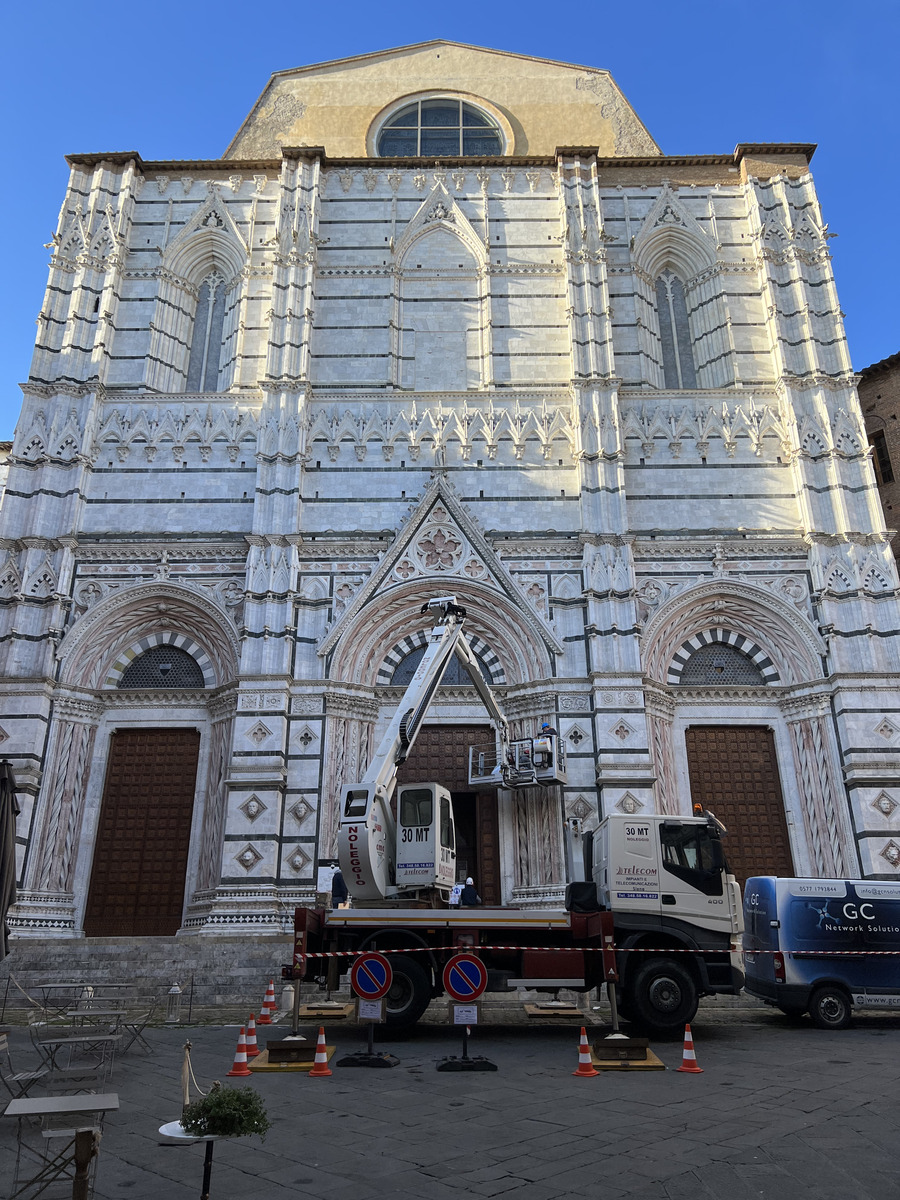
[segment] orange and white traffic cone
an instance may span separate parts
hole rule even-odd
[[[256,1036],[256,1029],[255,1014],[251,1013],[249,1019],[246,1029],[246,1053],[249,1060],[256,1057],[260,1054]]]
[[[227,1076],[249,1076],[251,1073],[247,1065],[247,1057],[245,1033],[245,1028],[241,1027],[238,1039],[234,1062],[232,1069],[227,1074]]]
[[[272,1014],[277,1011],[277,1005],[275,1000],[274,981],[270,979],[259,1017],[258,1025],[272,1024]]]
[[[572,1075],[576,1077],[591,1077],[599,1074],[592,1064],[590,1048],[587,1037],[585,1027],[581,1027],[579,1050],[578,1066]]]
[[[686,1024],[684,1037],[683,1058],[682,1064],[676,1071],[688,1073],[703,1073],[703,1069],[698,1066],[694,1050],[692,1035],[690,1024]]]
[[[309,1073],[310,1077],[324,1077],[332,1075],[332,1071],[328,1065],[327,1053],[325,1040],[324,1027],[320,1027],[318,1035],[314,1064]]]

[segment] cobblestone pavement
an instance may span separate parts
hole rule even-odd
[[[900,1112],[900,1018],[862,1013],[848,1032],[826,1033],[760,1009],[702,1009],[692,1028],[701,1075],[680,1074],[681,1043],[654,1044],[668,1071],[636,1074],[606,1072],[593,1079],[572,1078],[577,1061],[578,1026],[506,1025],[474,1029],[469,1053],[485,1055],[498,1065],[497,1073],[454,1074],[435,1071],[439,1058],[460,1052],[460,1032],[438,1025],[421,1026],[406,1039],[379,1042],[401,1059],[394,1070],[337,1069],[334,1064],[343,1052],[364,1048],[364,1031],[335,1024],[326,1033],[337,1049],[331,1078],[312,1079],[300,1072],[227,1081],[258,1089],[275,1124],[267,1137],[216,1143],[211,1187],[212,1200],[282,1200],[297,1196],[328,1200],[441,1200],[501,1196],[508,1200],[560,1200],[571,1197],[643,1200],[887,1200],[900,1195],[900,1162],[896,1153]],[[232,1064],[237,1031],[233,1026],[149,1029],[153,1055],[129,1054],[118,1063],[113,1083],[122,1107],[106,1119],[95,1195],[98,1200],[195,1200],[201,1190],[203,1146],[158,1146],[157,1128],[180,1114],[179,1076],[185,1037],[192,1039],[194,1072],[202,1086],[224,1076]],[[15,1122],[0,1121],[0,1196],[9,1196],[15,1145]],[[12,1029],[12,1051],[28,1064],[31,1049],[25,1029]]]

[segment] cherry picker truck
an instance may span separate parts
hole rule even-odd
[[[442,967],[453,954],[470,951],[481,958],[488,972],[488,992],[521,989],[589,991],[615,979],[619,1014],[658,1035],[679,1033],[695,1014],[701,995],[739,993],[743,983],[741,952],[742,910],[739,886],[727,868],[721,839],[725,828],[709,813],[686,816],[607,816],[593,832],[583,832],[575,820],[566,821],[569,879],[564,909],[503,907],[450,908],[449,894],[456,881],[455,833],[451,794],[437,782],[396,786],[398,769],[408,756],[453,654],[467,668],[497,734],[494,752],[470,749],[469,776],[473,789],[543,787],[566,783],[565,749],[556,731],[545,727],[536,738],[512,739],[507,721],[462,630],[467,611],[451,595],[430,600],[421,610],[437,614],[425,653],[362,780],[344,789],[340,816],[339,863],[353,903],[349,909],[296,909],[294,963],[283,970],[284,977],[335,985],[360,951],[389,951],[394,981],[386,999],[386,1021],[394,1027],[411,1027],[442,992]]]

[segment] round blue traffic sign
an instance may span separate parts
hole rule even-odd
[[[368,1000],[378,1000],[386,995],[392,985],[392,969],[390,963],[386,957],[376,952],[368,952],[358,957],[351,970],[351,987],[360,998]]]
[[[473,1001],[482,995],[487,985],[487,971],[480,959],[470,954],[458,954],[449,960],[443,971],[443,985],[446,992],[454,999],[460,1002]]]

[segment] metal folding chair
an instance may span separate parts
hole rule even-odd
[[[48,1074],[48,1068],[43,1066],[35,1070],[23,1071],[16,1071],[12,1063],[7,1034],[0,1034],[0,1078],[11,1096],[15,1099],[27,1096],[31,1087]]]
[[[96,1067],[90,1065],[74,1066],[47,1072],[43,1082],[47,1095],[71,1095],[103,1092],[109,1084],[111,1073],[109,1062]]]
[[[35,1014],[29,1014],[29,1034],[33,1045],[47,1070],[56,1069],[57,1043],[59,1038],[74,1033],[74,1027],[43,1021]]]
[[[119,1029],[123,1037],[123,1043],[118,1052],[124,1055],[136,1042],[138,1047],[148,1053],[152,1053],[152,1047],[142,1033],[151,1020],[159,1003],[155,999],[144,1003],[147,1005],[139,1005],[135,1011],[127,1013],[121,1020]]]

